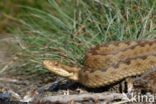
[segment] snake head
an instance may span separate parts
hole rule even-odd
[[[62,77],[76,81],[78,81],[78,78],[80,69],[75,67],[70,67],[62,64],[56,61],[48,60],[44,60],[43,62],[43,66],[51,72]]]

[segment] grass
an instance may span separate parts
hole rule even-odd
[[[45,5],[47,10],[48,6],[48,2],[44,2],[41,0],[25,0],[27,1],[23,0],[10,0],[12,1],[8,0],[10,1],[6,0],[0,0],[0,22],[1,20],[0,27],[0,33],[6,33],[10,32],[9,29],[10,28],[14,29],[12,28],[15,27],[16,23],[15,21],[12,21],[12,17],[13,19],[14,17],[18,19],[18,18],[24,14],[25,14],[25,11],[27,11],[23,8],[18,7],[21,5],[25,5],[33,7],[44,10],[44,7]]]
[[[41,71],[43,72],[43,69],[40,63],[45,59],[50,59],[57,60],[63,63],[73,65],[82,66],[85,53],[92,46],[106,42],[114,41],[129,40],[152,39],[156,38],[156,9],[155,0],[94,0],[48,0],[48,4],[47,8],[43,6],[39,8],[31,6],[24,6],[20,7],[25,9],[25,14],[21,15],[19,20],[20,26],[15,29],[11,29],[11,32],[18,36],[23,40],[24,46],[22,49],[22,53],[18,56],[22,58],[22,60],[25,64],[20,67],[31,70],[32,72]]]

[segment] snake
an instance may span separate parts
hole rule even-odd
[[[84,64],[82,67],[78,67],[66,65],[63,64],[53,60],[43,60],[43,67],[47,69],[51,72],[57,75],[73,81],[81,83],[81,84],[90,88],[98,88],[98,87],[110,85],[117,82],[129,77],[131,77],[141,75],[156,67],[156,39],[152,39],[154,40],[143,40],[123,41],[118,41],[110,42],[95,46],[88,51],[87,51],[85,56],[84,59]]]

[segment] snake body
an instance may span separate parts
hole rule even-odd
[[[140,41],[116,42],[99,45],[95,47],[90,49],[86,55],[85,60],[84,67],[82,68],[72,67],[60,64],[60,63],[53,61],[47,60],[43,61],[43,64],[45,68],[56,74],[69,79],[77,81],[82,84],[89,87],[94,88],[109,85],[116,82],[128,77],[140,75],[156,67],[156,40],[142,40]]]

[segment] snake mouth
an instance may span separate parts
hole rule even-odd
[[[48,60],[44,60],[43,62],[43,66],[51,72],[62,77],[77,81],[78,81],[79,77],[78,79],[79,75],[79,69],[77,68],[67,66],[60,63],[56,61]]]
[[[69,77],[73,76],[73,73],[72,72],[68,72],[68,71],[64,69],[62,65],[55,61],[48,60],[44,60],[46,61],[43,61],[43,66],[50,71],[57,75],[59,75],[65,77]]]

